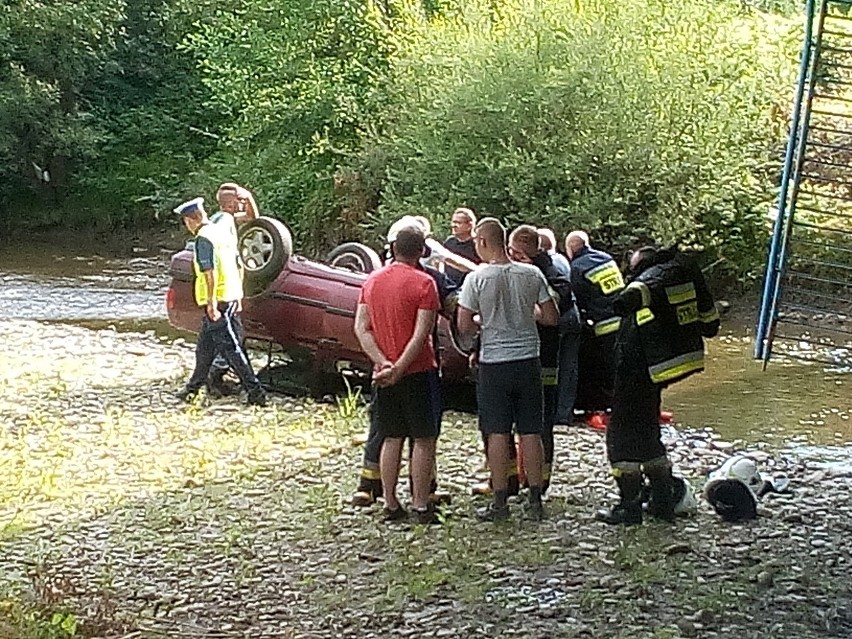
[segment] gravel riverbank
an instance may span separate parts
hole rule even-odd
[[[0,637],[72,636],[153,637],[493,637],[852,637],[852,479],[763,451],[762,471],[787,473],[793,494],[765,497],[758,522],[726,525],[702,502],[698,516],[669,525],[657,523],[617,530],[590,520],[595,508],[612,498],[601,433],[574,427],[558,434],[556,478],[547,521],[536,524],[518,517],[504,526],[476,523],[468,487],[483,472],[479,438],[470,415],[447,413],[440,448],[441,481],[455,497],[443,527],[383,526],[376,510],[355,510],[346,505],[357,474],[361,449],[352,443],[365,429],[363,410],[354,400],[325,405],[278,395],[267,409],[247,408],[234,399],[186,407],[170,398],[192,365],[191,347],[158,336],[14,320],[0,321],[0,478]],[[723,441],[706,429],[671,429],[668,442],[679,471],[700,488],[705,473],[745,444]]]

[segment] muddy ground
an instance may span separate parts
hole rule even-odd
[[[479,438],[470,415],[447,413],[440,445],[441,480],[455,498],[441,527],[381,524],[378,509],[356,510],[347,505],[360,462],[360,448],[352,443],[365,431],[363,407],[356,396],[325,405],[277,395],[269,408],[244,408],[236,398],[185,406],[170,397],[190,371],[192,347],[158,336],[11,320],[0,322],[0,637],[299,637],[643,637],[798,638],[852,636],[852,479],[762,451],[762,471],[790,475],[792,494],[765,497],[759,520],[745,525],[725,524],[702,502],[698,516],[671,524],[652,523],[629,529],[614,529],[592,521],[593,510],[612,498],[601,433],[583,428],[565,429],[557,437],[558,460],[547,522],[524,521],[520,505],[507,525],[478,524],[469,487],[483,472]],[[679,471],[700,487],[705,473],[745,444],[721,441],[711,430],[669,430],[668,442]]]

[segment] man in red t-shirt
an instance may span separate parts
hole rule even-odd
[[[437,425],[434,416],[439,397],[435,384],[437,364],[432,343],[432,331],[440,304],[434,279],[416,267],[425,247],[425,237],[419,228],[413,227],[400,230],[392,247],[395,262],[369,275],[362,288],[355,320],[355,333],[364,351],[374,363],[374,409],[379,430],[384,437],[380,460],[380,468],[387,520],[399,520],[408,516],[401,506],[396,493],[403,442],[410,436],[414,441],[410,472],[413,480],[412,506],[416,520],[428,524],[435,516],[429,509],[429,490],[434,460]]]

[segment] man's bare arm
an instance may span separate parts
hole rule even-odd
[[[237,193],[237,197],[244,203],[245,210],[237,213],[234,217],[236,222],[240,223],[250,221],[256,219],[259,215],[259,210],[252,193],[247,189],[240,187],[240,189]]]
[[[385,367],[391,364],[387,357],[377,345],[372,329],[367,305],[363,304],[358,304],[356,312],[354,328],[356,336],[363,350],[374,364],[379,367]]]
[[[558,307],[553,299],[538,305],[540,316],[536,318],[538,323],[544,326],[558,326],[559,314]]]
[[[207,291],[207,300],[206,311],[208,318],[216,322],[219,318],[218,303],[216,297],[216,288],[212,268],[211,270],[203,271],[203,274]]]
[[[467,273],[471,272],[477,268],[477,264],[451,251],[432,238],[428,238],[425,243],[429,247],[433,254],[446,264],[462,272]]]
[[[459,332],[464,335],[474,335],[479,329],[479,328],[474,320],[475,312],[459,304],[457,312],[457,323]]]

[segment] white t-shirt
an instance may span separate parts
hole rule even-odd
[[[547,282],[540,270],[534,266],[520,263],[490,264],[481,266],[467,276],[463,284],[459,300],[460,305],[480,315],[482,320],[480,362],[486,364],[516,361],[538,357],[540,344],[534,313],[536,304],[542,304],[552,299]]]

